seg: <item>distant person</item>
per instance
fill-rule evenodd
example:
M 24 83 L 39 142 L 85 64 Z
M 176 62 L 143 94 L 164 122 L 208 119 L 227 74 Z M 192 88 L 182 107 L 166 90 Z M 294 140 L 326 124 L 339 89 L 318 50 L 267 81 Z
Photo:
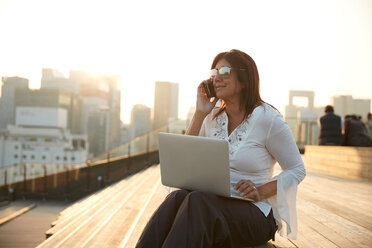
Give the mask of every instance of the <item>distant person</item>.
M 350 115 L 352 116 L 347 115 L 346 117 L 345 115 L 345 145 L 348 146 L 368 147 L 371 146 L 371 141 L 368 135 L 368 133 L 366 127 L 362 121 L 355 115 Z
M 333 106 L 329 105 L 328 104 L 325 108 L 325 115 L 320 118 L 320 133 L 318 141 L 319 146 L 320 145 L 342 145 L 343 143 L 342 128 L 342 122 L 341 117 L 335 114 L 334 115 L 334 110 Z
M 273 107 L 261 99 L 259 88 L 259 74 L 254 60 L 247 54 L 238 50 L 232 50 L 218 54 L 214 59 L 211 68 L 209 79 L 200 83 L 197 89 L 197 97 L 196 110 L 185 135 L 201 136 L 225 140 L 229 143 L 231 194 L 251 199 L 253 202 L 220 196 L 202 191 L 190 191 L 182 189 L 171 192 L 153 215 L 145 227 L 136 247 L 140 248 L 153 247 L 244 247 L 261 245 L 274 238 L 277 228 L 282 235 L 295 239 L 297 230 L 296 198 L 297 186 L 304 178 L 306 173 L 302 159 L 288 124 L 284 121 L 281 114 Z M 273 168 L 276 162 L 281 166 L 282 170 L 278 176 L 273 177 Z M 208 97 L 207 92 L 212 96 L 213 89 L 215 93 L 214 99 Z M 217 99 L 221 100 L 221 105 L 216 107 Z
M 367 117 L 366 126 L 367 130 L 370 140 L 372 140 L 372 113 L 368 113 Z

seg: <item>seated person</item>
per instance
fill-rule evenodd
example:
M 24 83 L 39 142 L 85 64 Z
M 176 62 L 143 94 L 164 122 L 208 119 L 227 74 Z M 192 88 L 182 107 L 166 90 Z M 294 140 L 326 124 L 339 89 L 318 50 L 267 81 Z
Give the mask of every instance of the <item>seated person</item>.
M 368 147 L 372 145 L 366 128 L 363 122 L 355 115 L 348 115 L 346 116 L 345 117 L 345 132 L 344 130 L 345 136 L 345 145 L 347 146 L 351 146 Z
M 320 118 L 320 134 L 318 140 L 318 145 L 342 145 L 343 143 L 342 129 L 341 125 L 342 125 L 341 117 L 335 114 L 334 115 L 334 111 L 333 106 L 329 105 L 328 104 L 325 108 L 325 115 Z
M 210 75 L 216 95 L 215 99 L 209 99 L 203 87 L 203 82 L 198 86 L 196 109 L 192 120 L 187 130 L 186 135 L 204 136 L 227 140 L 229 144 L 231 186 L 231 193 L 252 199 L 254 202 L 216 195 L 201 191 L 176 190 L 170 193 L 153 215 L 145 227 L 136 247 L 243 247 L 263 244 L 274 237 L 278 227 L 280 234 L 295 239 L 297 231 L 296 198 L 297 186 L 305 177 L 305 168 L 297 146 L 288 125 L 277 110 L 261 99 L 259 89 L 259 74 L 254 60 L 247 54 L 238 50 L 233 50 L 217 54 L 212 64 Z M 283 171 L 273 178 L 273 168 L 277 160 Z M 220 107 L 215 107 L 218 99 L 222 101 Z
M 372 113 L 368 113 L 367 117 L 366 126 L 368 134 L 370 138 L 371 141 L 372 139 Z

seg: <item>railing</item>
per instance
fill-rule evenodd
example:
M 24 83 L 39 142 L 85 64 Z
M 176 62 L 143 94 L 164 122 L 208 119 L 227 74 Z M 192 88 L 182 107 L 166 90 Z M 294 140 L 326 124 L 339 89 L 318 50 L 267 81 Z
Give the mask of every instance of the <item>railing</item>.
M 101 154 L 82 164 L 56 164 L 34 163 L 28 163 L 16 164 L 8 167 L 0 168 L 0 186 L 2 186 L 24 181 L 37 178 L 44 177 L 62 172 L 65 172 L 85 167 L 89 164 L 93 163 L 97 163 L 101 161 L 108 161 L 117 159 L 121 157 L 126 157 L 133 156 L 147 152 L 158 150 L 158 143 L 157 134 L 160 132 L 180 133 L 186 129 L 186 122 L 182 120 L 177 120 L 161 128 L 151 131 L 128 142 L 112 149 L 109 151 Z
M 41 177 L 71 170 L 73 170 L 87 166 L 84 164 L 56 164 L 34 163 L 24 163 L 22 164 L 18 164 L 2 168 L 0 168 L 0 186 L 6 185 L 18 182 L 24 181 Z
M 156 151 L 158 148 L 158 142 L 157 135 L 159 132 L 182 133 L 182 131 L 186 129 L 186 121 L 182 120 L 177 120 L 161 128 L 151 131 L 128 142 L 112 149 L 108 152 L 103 153 L 82 164 L 54 164 L 28 163 L 18 164 L 0 169 L 0 186 L 7 185 L 14 183 L 45 176 L 76 169 L 86 167 L 88 163 L 96 163 L 102 161 L 108 161 L 117 159 L 121 157 L 128 157 L 147 152 Z M 286 118 L 287 123 L 291 129 L 297 144 L 300 150 L 304 149 L 305 145 L 316 145 L 319 131 L 318 124 L 316 121 L 310 120 L 300 120 L 293 118 Z

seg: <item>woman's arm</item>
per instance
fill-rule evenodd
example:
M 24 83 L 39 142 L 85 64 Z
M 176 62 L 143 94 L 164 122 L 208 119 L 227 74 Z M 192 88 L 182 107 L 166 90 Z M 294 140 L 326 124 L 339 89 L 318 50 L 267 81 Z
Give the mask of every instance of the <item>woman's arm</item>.
M 192 119 L 188 128 L 187 127 L 186 135 L 189 135 L 198 136 L 203 122 L 206 116 L 206 115 L 197 111 L 194 114 Z
M 277 116 L 274 120 L 269 130 L 265 145 L 268 151 L 277 161 L 283 170 L 280 174 L 282 175 L 280 185 L 281 188 L 287 188 L 296 183 L 296 185 L 302 181 L 306 174 L 305 168 L 297 146 L 288 125 L 282 119 Z M 271 197 L 278 194 L 278 178 L 274 178 L 274 180 L 262 185 L 256 189 L 254 183 L 249 180 L 242 180 L 237 183 L 235 187 L 239 194 L 243 194 L 244 197 L 250 198 L 256 201 L 260 201 Z

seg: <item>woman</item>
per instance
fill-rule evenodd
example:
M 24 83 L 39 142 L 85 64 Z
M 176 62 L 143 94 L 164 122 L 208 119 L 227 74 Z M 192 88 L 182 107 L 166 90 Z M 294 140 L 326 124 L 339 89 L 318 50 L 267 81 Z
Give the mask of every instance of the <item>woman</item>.
M 296 202 L 297 185 L 302 181 L 305 176 L 304 165 L 288 125 L 284 122 L 279 112 L 261 99 L 259 91 L 259 77 L 256 65 L 250 56 L 238 50 L 233 50 L 217 54 L 212 64 L 211 77 L 216 94 L 216 99 L 210 100 L 206 95 L 202 84 L 198 86 L 196 110 L 186 134 L 218 138 L 228 140 L 229 144 L 231 187 L 232 194 L 239 195 L 253 200 L 253 202 L 217 196 L 206 192 L 180 190 L 170 193 L 154 214 L 145 228 L 138 242 L 136 247 L 236 247 L 260 245 L 273 238 L 278 227 L 282 235 L 287 235 L 291 238 L 295 238 L 297 233 Z M 277 160 L 283 170 L 278 176 L 273 177 L 273 166 Z M 220 107 L 215 107 L 218 99 L 222 100 Z

